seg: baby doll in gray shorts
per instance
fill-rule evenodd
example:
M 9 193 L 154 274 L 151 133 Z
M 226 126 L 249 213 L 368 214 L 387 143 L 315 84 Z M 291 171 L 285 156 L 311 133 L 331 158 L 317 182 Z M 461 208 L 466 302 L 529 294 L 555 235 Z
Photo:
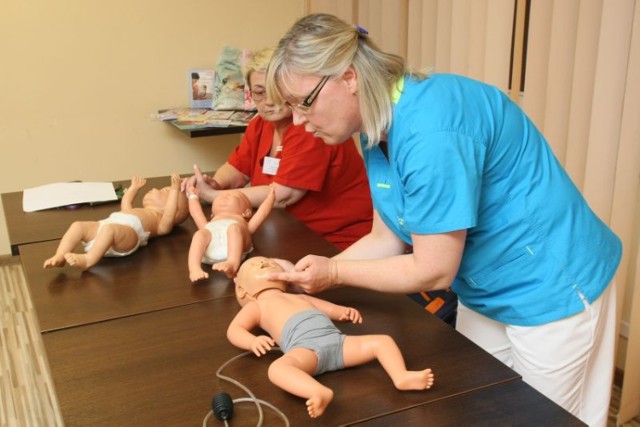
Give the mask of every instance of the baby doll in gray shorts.
M 434 384 L 434 376 L 431 370 L 407 371 L 403 357 L 393 338 L 387 335 L 345 335 L 334 325 L 332 321 L 362 323 L 362 315 L 354 308 L 342 306 L 308 295 L 289 293 L 285 282 L 268 280 L 269 273 L 283 271 L 282 263 L 288 263 L 263 257 L 254 257 L 246 260 L 241 266 L 234 280 L 236 297 L 242 308 L 228 327 L 227 336 L 231 343 L 242 349 L 251 351 L 257 356 L 264 355 L 278 344 L 284 354 L 270 365 L 268 375 L 274 384 L 290 393 L 306 399 L 306 406 L 310 417 L 315 418 L 322 415 L 333 398 L 333 391 L 316 380 L 314 376 L 324 372 L 358 365 L 378 359 L 398 390 L 427 390 Z M 258 327 L 270 335 L 254 335 L 251 331 Z

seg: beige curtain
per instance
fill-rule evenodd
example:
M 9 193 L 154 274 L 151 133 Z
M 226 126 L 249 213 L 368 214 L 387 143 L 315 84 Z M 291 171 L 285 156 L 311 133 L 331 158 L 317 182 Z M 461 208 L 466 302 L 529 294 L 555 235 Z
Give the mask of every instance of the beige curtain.
M 623 259 L 616 278 L 618 289 L 619 317 L 629 324 L 629 340 L 620 339 L 618 343 L 618 367 L 624 370 L 622 399 L 618 422 L 622 423 L 640 413 L 640 300 L 640 150 L 640 0 L 531 0 L 530 8 L 524 91 L 515 90 L 510 93 L 547 137 L 555 153 L 595 211 L 622 239 L 624 247 Z M 404 56 L 412 68 L 462 74 L 495 85 L 509 94 L 509 78 L 511 70 L 513 87 L 518 88 L 524 50 L 525 0 L 353 0 L 347 1 L 307 0 L 307 12 L 328 12 L 366 28 L 381 48 Z M 512 65 L 512 36 L 514 44 Z
M 640 305 L 632 306 L 630 297 L 637 287 L 637 259 L 639 216 L 638 201 L 640 196 L 640 9 L 634 0 L 534 0 L 531 5 L 525 91 L 522 96 L 522 105 L 548 139 L 555 152 L 594 210 L 621 237 L 625 250 L 617 276 L 619 317 L 630 323 L 628 345 L 619 341 L 617 349 L 626 348 L 625 362 L 622 399 L 618 422 L 623 423 L 640 412 L 639 349 L 635 342 L 640 331 L 639 319 L 631 319 L 631 313 L 640 309 Z

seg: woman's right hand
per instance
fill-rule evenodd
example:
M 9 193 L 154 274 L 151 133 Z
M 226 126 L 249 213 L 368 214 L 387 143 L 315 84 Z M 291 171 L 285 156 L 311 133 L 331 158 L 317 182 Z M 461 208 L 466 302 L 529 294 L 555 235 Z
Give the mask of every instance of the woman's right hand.
M 215 190 L 220 190 L 222 189 L 218 182 L 212 177 L 206 174 L 203 174 L 197 165 L 194 165 L 194 175 L 198 183 L 201 184 L 206 185 Z
M 211 202 L 215 197 L 215 190 L 219 189 L 217 182 L 207 175 L 202 173 L 198 166 L 194 164 L 194 175 L 191 176 L 182 180 L 181 187 L 181 191 L 185 192 L 188 189 L 192 187 L 198 189 L 198 190 L 204 200 Z

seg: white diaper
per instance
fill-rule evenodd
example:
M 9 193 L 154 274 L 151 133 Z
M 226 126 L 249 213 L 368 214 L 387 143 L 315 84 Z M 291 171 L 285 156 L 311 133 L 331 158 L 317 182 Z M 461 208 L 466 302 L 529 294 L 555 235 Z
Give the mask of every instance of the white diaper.
M 230 219 L 219 219 L 206 224 L 205 228 L 211 233 L 211 240 L 202 258 L 202 263 L 209 264 L 225 261 L 228 257 L 227 246 L 227 230 L 232 224 L 236 224 L 237 221 Z M 242 259 L 253 250 L 252 246 L 249 250 L 244 253 Z
M 135 247 L 131 250 L 127 252 L 118 252 L 111 248 L 110 247 L 104 256 L 115 257 L 121 257 L 129 255 L 136 251 L 139 247 L 147 245 L 150 233 L 144 231 L 141 221 L 137 216 L 120 212 L 114 212 L 106 219 L 100 220 L 97 235 L 99 234 L 104 224 L 118 224 L 128 226 L 134 230 L 138 236 L 138 241 Z M 91 240 L 91 241 L 84 243 L 84 249 L 87 253 L 93 246 L 95 239 Z

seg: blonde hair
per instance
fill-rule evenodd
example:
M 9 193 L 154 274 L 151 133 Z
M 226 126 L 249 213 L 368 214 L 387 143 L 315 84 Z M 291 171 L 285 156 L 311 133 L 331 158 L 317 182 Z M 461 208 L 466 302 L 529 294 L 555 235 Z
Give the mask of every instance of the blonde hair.
M 273 54 L 275 49 L 272 47 L 268 47 L 260 50 L 252 54 L 242 68 L 243 77 L 247 85 L 250 85 L 250 77 L 253 72 L 266 72 L 271 58 Z
M 382 134 L 387 132 L 391 125 L 393 105 L 392 94 L 394 85 L 406 72 L 404 59 L 397 55 L 383 52 L 369 39 L 365 30 L 351 25 L 334 16 L 327 14 L 312 14 L 299 19 L 280 41 L 271 59 L 266 78 L 267 96 L 278 104 L 284 100 L 279 87 L 286 87 L 286 78 L 292 74 L 330 76 L 341 75 L 352 65 L 357 74 L 360 114 L 362 118 L 362 130 L 368 139 L 368 146 L 372 147 L 378 143 Z

